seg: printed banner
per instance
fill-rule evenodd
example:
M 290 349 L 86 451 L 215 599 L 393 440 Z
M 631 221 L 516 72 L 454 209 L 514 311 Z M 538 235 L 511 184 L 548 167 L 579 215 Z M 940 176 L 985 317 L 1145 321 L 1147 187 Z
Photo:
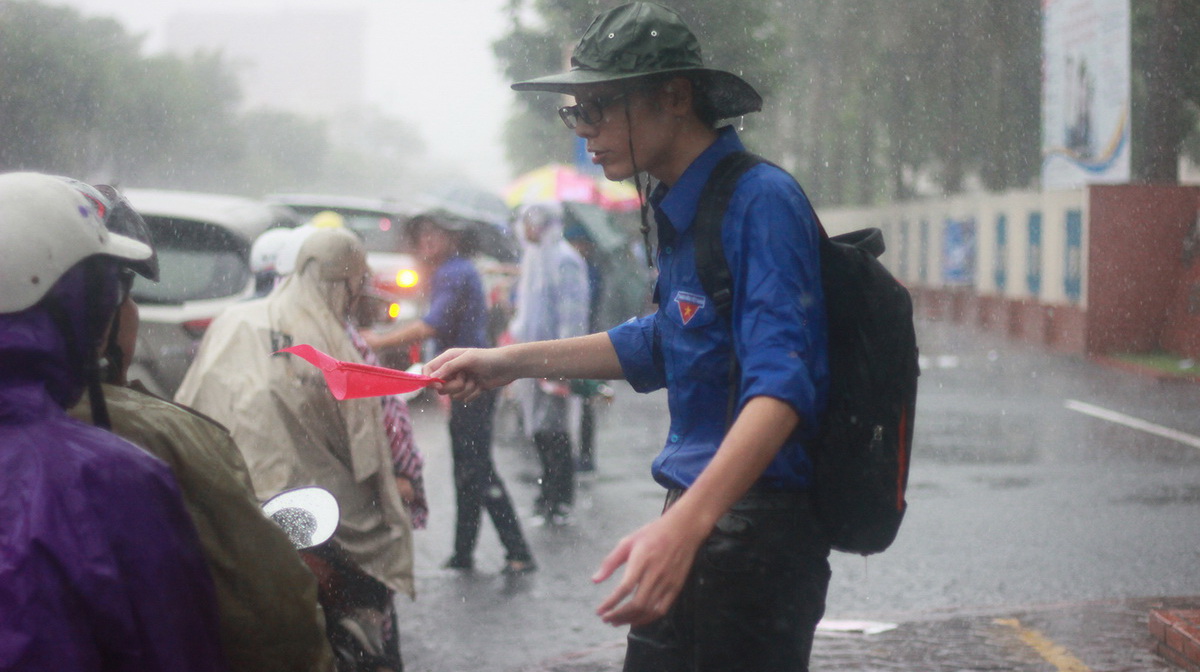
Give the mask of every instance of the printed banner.
M 1130 180 L 1130 0 L 1043 0 L 1043 84 L 1042 183 L 1045 190 L 1072 189 L 1091 183 L 1122 183 Z

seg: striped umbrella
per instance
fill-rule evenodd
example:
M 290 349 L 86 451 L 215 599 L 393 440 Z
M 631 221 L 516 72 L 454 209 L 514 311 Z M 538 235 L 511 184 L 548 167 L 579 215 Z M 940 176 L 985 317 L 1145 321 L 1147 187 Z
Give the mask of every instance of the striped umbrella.
M 506 204 L 512 209 L 523 203 L 552 200 L 564 202 L 594 204 L 608 211 L 621 212 L 635 211 L 638 207 L 639 202 L 636 188 L 627 182 L 612 182 L 601 176 L 588 175 L 569 166 L 558 164 L 549 164 L 520 176 L 509 185 L 504 194 Z

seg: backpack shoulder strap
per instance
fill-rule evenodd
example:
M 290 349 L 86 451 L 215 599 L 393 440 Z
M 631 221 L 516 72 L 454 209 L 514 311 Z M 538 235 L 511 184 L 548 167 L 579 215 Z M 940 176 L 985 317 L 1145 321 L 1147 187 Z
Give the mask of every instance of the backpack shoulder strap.
M 728 320 L 732 309 L 732 278 L 725 255 L 721 233 L 723 220 L 730 200 L 740 178 L 746 171 L 766 160 L 747 151 L 738 151 L 723 157 L 713 170 L 701 193 L 694 222 L 695 265 L 701 284 L 720 315 Z

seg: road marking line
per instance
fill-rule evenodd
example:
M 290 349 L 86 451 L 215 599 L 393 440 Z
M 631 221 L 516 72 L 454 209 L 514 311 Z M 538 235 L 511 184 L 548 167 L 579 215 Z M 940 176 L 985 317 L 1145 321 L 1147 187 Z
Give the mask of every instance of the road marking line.
M 1089 667 L 1070 653 L 1067 649 L 1048 638 L 1038 631 L 1029 628 L 1023 627 L 1018 619 L 995 619 L 994 623 L 1013 628 L 1022 642 L 1034 649 L 1042 658 L 1051 664 L 1060 672 L 1091 672 Z
M 1194 448 L 1200 449 L 1200 437 L 1149 422 L 1111 410 L 1074 400 L 1066 400 L 1065 408 L 1123 425 L 1185 444 Z

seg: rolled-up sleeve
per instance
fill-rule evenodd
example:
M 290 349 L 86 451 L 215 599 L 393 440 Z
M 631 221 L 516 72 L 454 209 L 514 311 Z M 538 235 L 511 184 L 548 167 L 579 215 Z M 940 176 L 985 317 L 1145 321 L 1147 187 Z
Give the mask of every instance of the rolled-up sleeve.
M 733 321 L 735 346 L 742 370 L 741 406 L 754 396 L 769 396 L 788 403 L 801 418 L 806 435 L 818 428 L 818 418 L 824 407 L 828 374 L 826 321 L 819 269 L 819 230 L 806 197 L 789 179 L 765 189 L 744 190 L 730 203 L 729 216 L 742 225 L 722 228 L 734 278 Z M 774 170 L 763 165 L 758 170 Z
M 658 344 L 658 329 L 655 313 L 644 317 L 631 319 L 611 329 L 607 332 L 617 355 L 625 378 L 637 392 L 649 392 L 663 388 L 666 384 L 665 369 Z

